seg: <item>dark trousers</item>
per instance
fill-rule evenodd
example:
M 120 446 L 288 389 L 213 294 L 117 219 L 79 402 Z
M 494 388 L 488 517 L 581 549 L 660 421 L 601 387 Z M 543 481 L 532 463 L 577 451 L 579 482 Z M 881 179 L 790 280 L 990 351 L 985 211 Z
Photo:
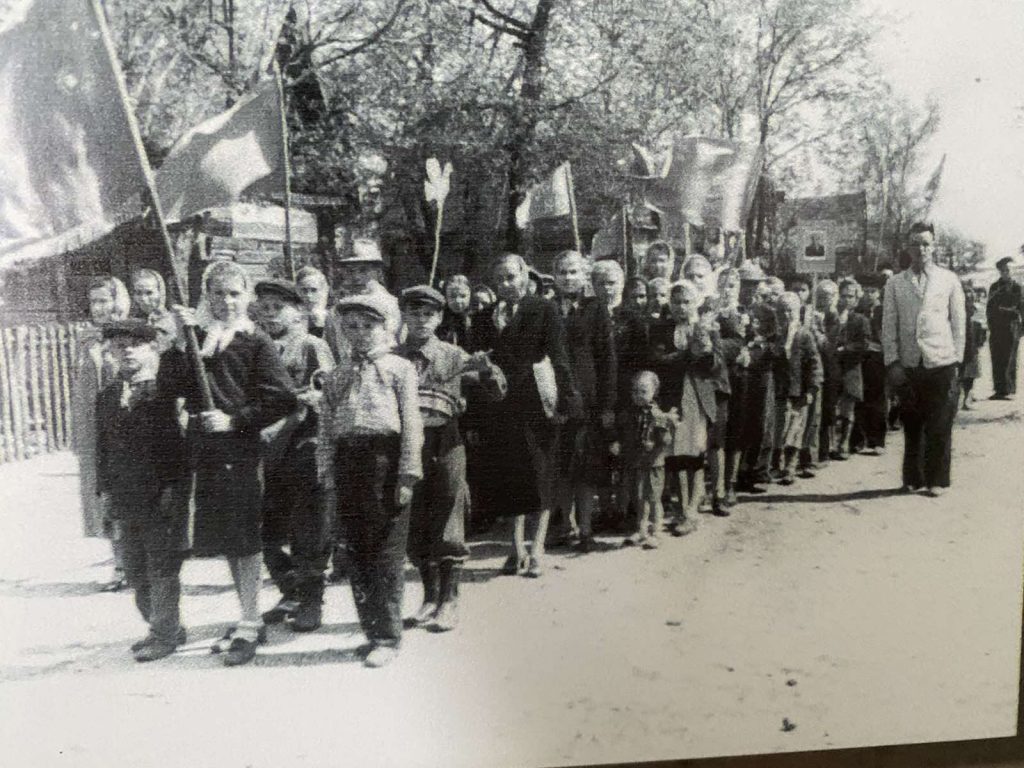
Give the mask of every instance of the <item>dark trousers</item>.
M 375 644 L 397 647 L 400 643 L 402 628 L 401 610 L 404 587 L 404 564 L 409 530 L 410 506 L 397 507 L 395 498 L 400 442 L 399 435 L 361 436 L 342 439 L 338 444 L 335 472 L 339 528 L 345 540 L 349 557 L 351 587 L 361 626 L 368 639 Z
M 919 367 L 906 370 L 907 381 L 899 393 L 905 441 L 902 477 L 904 484 L 913 487 L 950 487 L 951 441 L 952 426 L 959 400 L 959 388 L 955 364 L 931 369 Z
M 1017 362 L 1020 334 L 1015 328 L 998 328 L 993 327 L 990 331 L 989 344 L 992 366 L 994 393 L 998 395 L 1016 394 L 1017 386 Z
M 143 618 L 150 626 L 150 635 L 173 644 L 180 628 L 180 570 L 187 548 L 188 504 L 188 483 L 182 483 L 166 489 L 159 500 L 155 501 L 151 516 L 138 509 L 128 511 L 122 528 L 123 556 L 125 575 L 134 592 L 135 604 Z
M 863 385 L 863 399 L 856 405 L 853 444 L 857 449 L 863 446 L 871 449 L 884 447 L 888 426 L 889 397 L 886 384 L 886 372 L 882 354 L 878 352 L 869 352 L 862 363 Z
M 444 425 L 425 428 L 422 458 L 424 477 L 416 487 L 410 517 L 408 548 L 409 559 L 417 566 L 444 561 L 463 562 L 468 559 L 469 551 L 465 541 L 465 520 L 469 492 L 466 479 L 466 454 L 456 420 Z
M 272 578 L 285 598 L 316 601 L 322 598 L 324 573 L 331 553 L 331 525 L 317 478 L 314 440 L 307 440 L 284 451 L 279 459 L 265 468 L 262 535 L 264 561 Z

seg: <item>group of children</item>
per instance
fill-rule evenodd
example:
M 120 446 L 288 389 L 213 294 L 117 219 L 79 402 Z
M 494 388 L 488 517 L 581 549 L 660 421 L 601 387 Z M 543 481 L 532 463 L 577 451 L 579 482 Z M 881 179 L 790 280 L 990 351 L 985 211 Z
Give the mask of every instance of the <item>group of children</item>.
M 473 328 L 498 317 L 494 292 L 456 275 L 445 281 L 443 294 L 429 285 L 409 287 L 397 300 L 379 284 L 380 255 L 372 251 L 350 258 L 341 271 L 344 296 L 330 307 L 327 280 L 315 268 L 302 269 L 294 283 L 276 278 L 255 282 L 234 262 L 214 261 L 203 276 L 200 305 L 168 307 L 160 275 L 143 269 L 132 276 L 135 318 L 125 310 L 92 313 L 107 351 L 86 350 L 97 372 L 93 450 L 79 453 L 95 463 L 94 481 L 83 471 L 83 491 L 99 499 L 105 527 L 116 528 L 118 561 L 150 633 L 131 648 L 139 662 L 164 658 L 187 640 L 180 618 L 180 568 L 186 555 L 226 557 L 239 600 L 239 618 L 212 648 L 230 667 L 252 661 L 269 623 L 286 622 L 294 631 L 314 631 L 321 623 L 325 569 L 339 544 L 361 626 L 369 642 L 360 650 L 367 666 L 383 666 L 396 657 L 404 628 L 422 626 L 441 633 L 457 626 L 459 576 L 467 559 L 466 524 L 487 521 L 487 509 L 479 509 L 474 439 L 459 417 L 505 397 L 509 383 L 486 349 L 472 349 Z M 615 383 L 610 398 L 557 427 L 571 442 L 564 472 L 577 475 L 580 451 L 587 454 L 585 493 L 556 494 L 563 515 L 562 538 L 587 553 L 600 526 L 626 534 L 622 544 L 657 549 L 668 502 L 674 508 L 667 529 L 677 536 L 692 532 L 702 511 L 726 517 L 742 492 L 761 492 L 765 482 L 790 483 L 860 449 L 883 452 L 889 404 L 880 357 L 880 281 L 824 280 L 789 285 L 749 270 L 719 267 L 698 254 L 675 266 L 670 248 L 653 247 L 647 279 L 626 279 L 615 261 L 594 264 L 581 304 L 578 274 L 590 265 L 574 251 L 555 260 L 556 332 L 571 339 L 584 305 L 600 308 L 589 322 L 603 334 L 586 366 L 596 392 L 605 378 Z M 406 558 L 419 571 L 424 594 L 421 608 L 403 621 L 401 611 Z M 123 304 L 127 291 L 112 277 L 90 286 L 91 303 Z M 277 605 L 261 614 L 259 596 L 264 563 L 281 594 Z M 603 499 L 598 520 L 579 525 L 578 512 Z M 574 376 L 581 376 L 578 350 L 570 350 Z M 187 337 L 195 333 L 199 356 L 190 356 Z

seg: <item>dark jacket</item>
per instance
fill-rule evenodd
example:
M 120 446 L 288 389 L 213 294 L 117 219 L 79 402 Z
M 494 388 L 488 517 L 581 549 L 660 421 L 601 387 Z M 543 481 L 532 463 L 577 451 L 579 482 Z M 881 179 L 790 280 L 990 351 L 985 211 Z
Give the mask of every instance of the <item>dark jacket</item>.
M 558 412 L 570 418 L 581 419 L 583 414 L 579 396 L 576 389 L 565 344 L 563 323 L 556 308 L 552 302 L 537 296 L 526 296 L 520 302 L 516 314 L 503 332 L 499 333 L 494 321 L 500 302 L 489 312 L 479 316 L 471 331 L 469 351 L 491 351 L 490 358 L 504 373 L 509 388 L 506 398 L 500 402 L 480 403 L 478 422 L 484 424 L 492 415 L 526 421 L 547 420 L 538 392 L 533 366 L 547 356 L 551 361 L 558 389 Z
M 861 314 L 851 311 L 848 315 L 845 323 L 839 325 L 835 350 L 841 373 L 843 394 L 861 401 L 864 396 L 864 386 L 862 368 L 863 361 L 868 352 L 872 334 L 870 320 Z
M 990 286 L 986 307 L 986 313 L 989 329 L 992 336 L 1014 336 L 1020 333 L 1022 314 L 1024 314 L 1024 297 L 1021 286 L 1014 281 L 1006 282 L 999 280 Z
M 473 323 L 476 319 L 474 315 L 468 312 L 462 315 L 454 314 L 445 306 L 442 321 L 436 332 L 439 339 L 462 348 L 466 349 L 469 343 Z
M 649 346 L 648 325 L 644 317 L 635 311 L 626 310 L 621 305 L 611 312 L 611 318 L 617 366 L 616 385 L 618 392 L 616 400 L 619 408 L 624 408 L 630 405 L 630 390 L 633 377 L 639 372 L 647 367 Z
M 652 324 L 650 328 L 650 354 L 652 369 L 659 375 L 660 387 L 658 402 L 663 410 L 679 409 L 682 400 L 684 377 L 688 374 L 692 376 L 699 404 L 704 415 L 713 421 L 717 413 L 715 394 L 720 362 L 717 358 L 711 335 L 699 327 L 695 330 L 696 348 L 677 350 L 674 343 L 676 320 L 669 319 Z
M 613 325 L 608 311 L 597 298 L 586 297 L 579 300 L 577 309 L 562 319 L 565 325 L 565 343 L 581 405 L 585 413 L 590 415 L 613 410 L 617 396 L 617 364 Z
M 672 443 L 674 425 L 672 419 L 654 404 L 649 412 L 645 413 L 641 408 L 631 403 L 628 407 L 618 413 L 616 420 L 617 438 L 620 445 L 620 456 L 623 467 L 630 469 L 645 469 L 664 466 L 666 456 Z
M 808 393 L 816 391 L 820 388 L 823 378 L 822 363 L 812 335 L 805 328 L 798 328 L 795 335 L 792 349 L 787 352 L 785 348 L 785 331 L 780 331 L 776 340 L 774 372 L 776 399 L 789 398 L 793 399 L 805 397 Z
M 96 419 L 97 433 L 97 469 L 98 491 L 109 493 L 114 516 L 126 522 L 144 522 L 155 514 L 161 491 L 173 483 L 183 480 L 188 474 L 183 434 L 178 420 L 175 399 L 160 395 L 155 382 L 142 383 L 128 408 L 121 405 L 123 381 L 117 380 L 100 392 L 97 401 Z

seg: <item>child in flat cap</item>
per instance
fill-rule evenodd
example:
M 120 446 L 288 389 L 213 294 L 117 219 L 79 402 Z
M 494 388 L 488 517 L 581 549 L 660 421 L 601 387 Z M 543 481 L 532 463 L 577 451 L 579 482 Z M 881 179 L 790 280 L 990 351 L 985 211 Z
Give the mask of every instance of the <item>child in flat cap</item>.
M 414 491 L 408 547 L 409 556 L 420 572 L 424 590 L 423 606 L 408 622 L 414 626 L 425 626 L 434 631 L 450 631 L 457 625 L 458 586 L 462 567 L 470 554 L 465 542 L 465 521 L 469 498 L 466 474 L 466 455 L 459 425 L 459 416 L 464 412 L 463 383 L 479 384 L 488 400 L 501 400 L 508 389 L 503 373 L 482 352 L 471 355 L 456 345 L 443 341 L 435 335 L 444 315 L 445 297 L 431 287 L 423 285 L 407 289 L 400 298 L 407 337 L 395 353 L 414 364 L 418 374 L 419 409 L 424 423 L 423 478 Z
M 170 654 L 186 639 L 179 615 L 181 562 L 187 549 L 188 497 L 188 471 L 175 398 L 159 391 L 156 382 L 160 359 L 158 330 L 142 320 L 117 322 L 104 327 L 103 334 L 119 364 L 118 378 L 100 393 L 97 403 L 97 473 L 99 492 L 105 496 L 112 516 L 121 523 L 124 565 L 127 580 L 134 590 L 136 606 L 149 626 L 148 636 L 131 646 L 137 662 L 157 660 Z
M 288 619 L 290 629 L 298 631 L 313 631 L 321 625 L 324 572 L 330 555 L 331 522 L 317 477 L 316 457 L 318 392 L 313 385 L 314 379 L 334 369 L 334 359 L 327 342 L 309 333 L 302 297 L 296 287 L 285 279 L 263 280 L 256 284 L 256 315 L 259 324 L 272 340 L 292 382 L 301 407 L 263 430 L 264 487 L 262 537 L 264 562 L 281 595 L 278 605 L 263 614 L 264 623 L 279 623 Z
M 403 573 L 414 484 L 422 477 L 423 425 L 419 409 L 416 366 L 391 352 L 391 337 L 386 327 L 389 305 L 385 297 L 370 294 L 347 297 L 337 304 L 342 329 L 352 354 L 324 378 L 318 442 L 318 472 L 325 489 L 335 498 L 339 527 L 349 555 L 350 581 L 360 623 L 370 643 L 364 647 L 367 667 L 383 667 L 397 656 L 402 630 Z

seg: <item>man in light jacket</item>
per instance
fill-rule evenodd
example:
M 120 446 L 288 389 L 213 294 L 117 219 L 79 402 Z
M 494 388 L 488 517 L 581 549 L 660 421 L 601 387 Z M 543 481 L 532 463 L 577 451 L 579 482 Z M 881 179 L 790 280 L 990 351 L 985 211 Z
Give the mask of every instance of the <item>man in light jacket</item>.
M 930 496 L 939 496 L 950 484 L 951 444 L 952 425 L 959 397 L 958 368 L 963 359 L 966 335 L 965 299 L 957 275 L 932 262 L 934 231 L 932 224 L 915 223 L 908 234 L 911 265 L 886 283 L 883 301 L 882 347 L 889 382 L 899 395 L 905 435 L 905 448 L 902 475 L 904 491 L 912 492 L 922 489 Z

